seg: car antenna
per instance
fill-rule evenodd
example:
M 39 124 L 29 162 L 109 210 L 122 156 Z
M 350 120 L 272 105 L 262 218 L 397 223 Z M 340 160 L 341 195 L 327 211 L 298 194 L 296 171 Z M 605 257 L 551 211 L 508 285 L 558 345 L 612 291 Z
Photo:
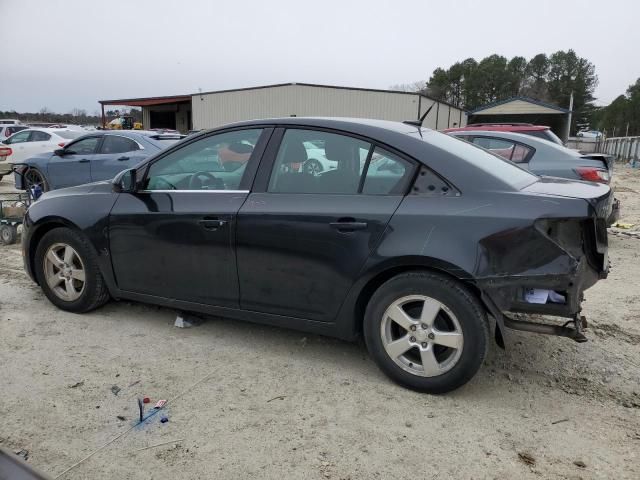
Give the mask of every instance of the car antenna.
M 422 124 L 427 115 L 429 114 L 436 102 L 434 102 L 427 110 L 419 119 L 420 120 L 411 120 L 403 121 L 402 123 L 414 126 L 416 126 L 421 137 L 422 137 L 422 133 L 421 130 Z

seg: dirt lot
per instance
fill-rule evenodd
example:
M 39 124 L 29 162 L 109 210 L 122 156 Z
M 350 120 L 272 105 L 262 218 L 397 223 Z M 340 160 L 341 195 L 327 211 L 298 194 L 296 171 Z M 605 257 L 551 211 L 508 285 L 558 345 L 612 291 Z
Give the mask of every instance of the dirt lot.
M 589 343 L 579 345 L 563 338 L 509 332 L 507 352 L 494 347 L 479 374 L 466 387 L 446 396 L 421 395 L 399 388 L 384 377 L 367 356 L 364 346 L 296 332 L 213 317 L 190 329 L 174 328 L 175 311 L 124 302 L 112 303 L 88 315 L 75 315 L 56 310 L 23 273 L 19 247 L 0 247 L 0 446 L 13 450 L 29 450 L 29 463 L 56 477 L 68 479 L 282 478 L 335 479 L 440 478 L 640 478 L 640 238 L 610 234 L 611 275 L 586 293 L 585 313 L 590 322 Z M 615 185 L 624 210 L 622 220 L 640 225 L 640 172 L 619 167 Z M 166 424 L 156 415 L 137 427 L 136 397 L 168 399 Z M 116 439 L 69 472 L 59 475 L 112 439 Z M 10 178 L 2 181 L 2 191 L 11 188 Z

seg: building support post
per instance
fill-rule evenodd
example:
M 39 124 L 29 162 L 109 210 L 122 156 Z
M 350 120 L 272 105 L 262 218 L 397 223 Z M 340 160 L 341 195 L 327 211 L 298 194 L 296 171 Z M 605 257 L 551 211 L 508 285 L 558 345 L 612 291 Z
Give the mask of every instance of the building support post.
M 104 104 L 101 104 L 101 108 L 102 112 L 101 116 L 102 122 L 102 127 L 103 129 L 106 128 L 106 122 L 105 115 Z

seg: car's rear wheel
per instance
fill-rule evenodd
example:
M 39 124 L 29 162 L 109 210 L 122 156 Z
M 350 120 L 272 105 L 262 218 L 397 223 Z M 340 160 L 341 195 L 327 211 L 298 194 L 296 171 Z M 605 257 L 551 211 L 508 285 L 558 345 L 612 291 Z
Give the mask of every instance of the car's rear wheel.
M 38 282 L 48 299 L 58 307 L 64 310 L 80 313 L 92 310 L 108 302 L 109 294 L 97 264 L 97 259 L 95 254 L 85 238 L 78 232 L 68 228 L 55 228 L 44 235 L 37 246 L 34 266 Z
M 458 282 L 446 276 L 430 272 L 413 272 L 395 276 L 386 282 L 374 293 L 365 312 L 364 335 L 369 352 L 378 365 L 391 379 L 404 386 L 418 391 L 430 393 L 444 393 L 460 387 L 473 377 L 483 362 L 488 346 L 489 333 L 486 312 L 473 294 Z
M 44 176 L 38 169 L 30 167 L 24 174 L 24 182 L 27 190 L 31 190 L 31 187 L 38 186 L 41 188 L 42 192 L 45 192 L 49 190 L 48 184 Z

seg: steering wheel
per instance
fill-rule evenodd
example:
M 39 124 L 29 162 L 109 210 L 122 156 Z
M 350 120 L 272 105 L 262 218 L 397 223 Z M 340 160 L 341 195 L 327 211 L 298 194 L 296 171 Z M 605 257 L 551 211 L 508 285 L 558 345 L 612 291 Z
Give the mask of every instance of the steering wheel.
M 216 177 L 210 173 L 205 171 L 200 171 L 193 174 L 190 179 L 189 184 L 189 190 L 198 190 L 202 189 L 203 184 L 203 180 L 211 180 L 214 187 L 218 189 L 224 189 L 224 184 L 221 179 Z M 198 184 L 195 183 L 197 179 Z

